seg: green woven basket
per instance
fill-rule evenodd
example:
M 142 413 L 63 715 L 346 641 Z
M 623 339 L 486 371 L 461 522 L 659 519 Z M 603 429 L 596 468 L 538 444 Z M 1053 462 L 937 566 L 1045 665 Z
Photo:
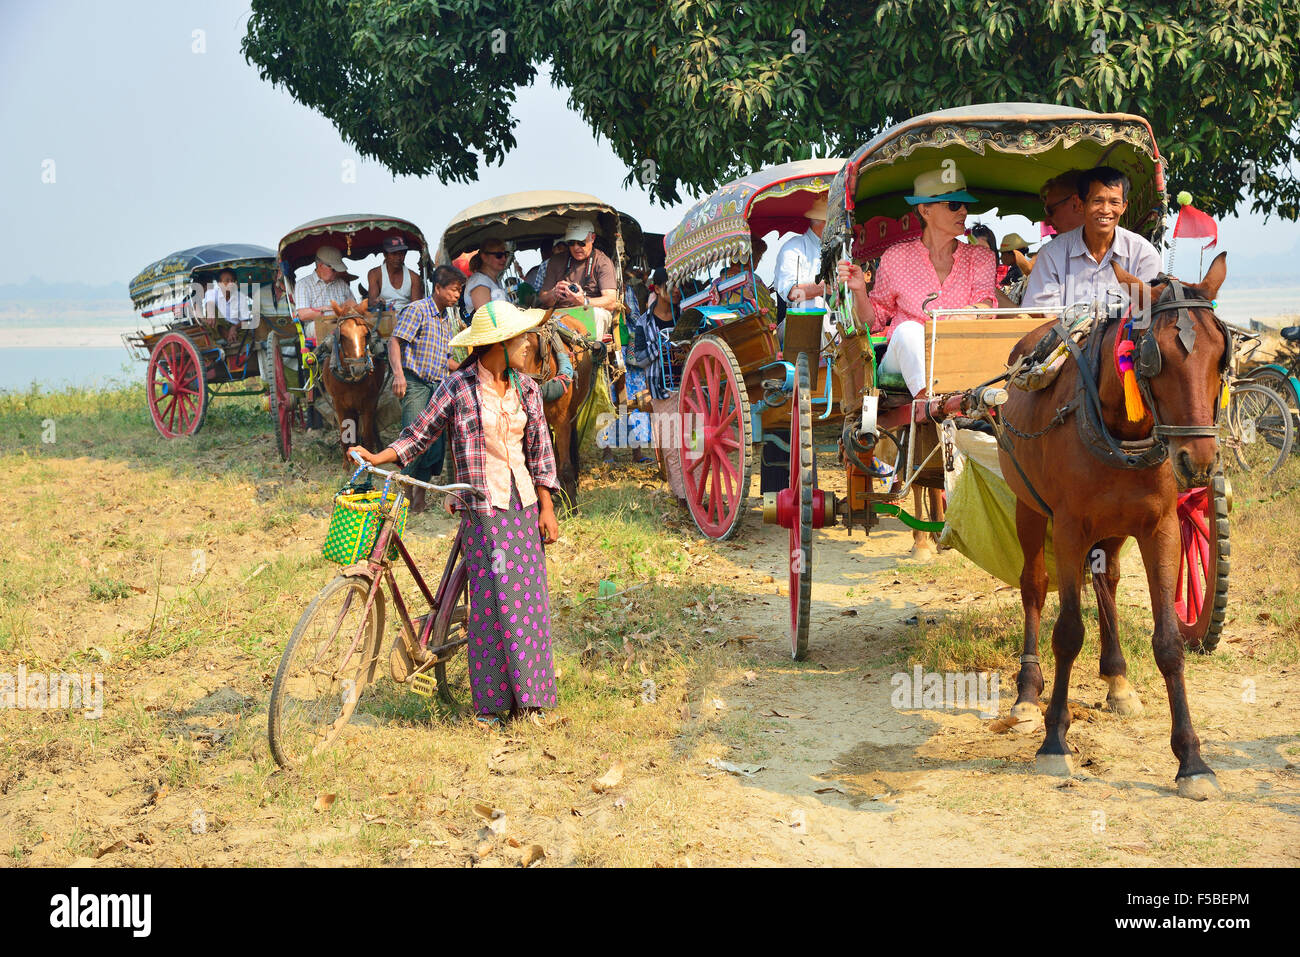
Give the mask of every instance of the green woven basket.
M 386 492 L 374 491 L 352 491 L 348 487 L 336 494 L 326 540 L 321 552 L 327 560 L 345 565 L 361 562 L 368 558 L 380 529 L 391 511 L 395 496 Z M 397 535 L 404 532 L 409 512 L 408 501 L 403 495 L 394 526 Z M 394 561 L 398 555 L 395 538 L 390 538 L 387 557 Z

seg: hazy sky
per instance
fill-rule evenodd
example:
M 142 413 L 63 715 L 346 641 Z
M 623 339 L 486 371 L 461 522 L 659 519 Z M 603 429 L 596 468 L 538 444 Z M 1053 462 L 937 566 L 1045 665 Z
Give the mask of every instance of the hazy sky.
M 653 206 L 640 188 L 623 188 L 625 169 L 565 105 L 565 93 L 543 81 L 518 97 L 519 147 L 501 167 L 485 167 L 477 184 L 444 186 L 430 178 L 394 178 L 376 163 L 360 162 L 329 122 L 262 80 L 238 51 L 249 7 L 240 0 L 123 0 L 111 3 L 86 0 L 0 0 L 0 125 L 4 138 L 0 164 L 0 283 L 21 282 L 31 276 L 99 283 L 128 280 L 145 264 L 181 247 L 231 240 L 273 246 L 296 224 L 341 211 L 397 214 L 418 224 L 433 246 L 452 214 L 481 199 L 522 189 L 557 188 L 593 193 L 635 216 L 648 231 L 666 232 L 685 210 Z M 1237 271 L 1280 272 L 1300 260 L 1300 225 L 1251 216 L 1222 222 L 1220 248 L 1230 249 Z M 356 162 L 355 183 L 343 182 L 344 162 Z M 555 120 L 564 120 L 566 134 L 556 136 Z

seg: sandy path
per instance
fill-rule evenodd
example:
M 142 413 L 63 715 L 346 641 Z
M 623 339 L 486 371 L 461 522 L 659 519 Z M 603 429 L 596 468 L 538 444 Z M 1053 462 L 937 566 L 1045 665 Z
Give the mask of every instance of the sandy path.
M 1099 709 L 1107 691 L 1093 660 L 1079 660 L 1071 698 L 1079 707 L 1069 736 L 1082 767 L 1072 780 L 1039 776 L 1033 763 L 1042 733 L 994 733 L 975 710 L 898 710 L 891 705 L 891 675 L 908 667 L 896 658 L 904 618 L 939 616 L 955 609 L 1019 604 L 1019 595 L 949 552 L 940 563 L 970 569 L 968 585 L 929 585 L 914 575 L 895 576 L 897 567 L 910 564 L 911 533 L 888 518 L 868 538 L 836 528 L 815 533 L 809 662 L 790 661 L 784 587 L 768 583 L 771 605 L 745 604 L 740 620 L 769 640 L 753 643 L 758 660 L 748 681 L 738 672 L 717 693 L 733 716 L 743 712 L 753 733 L 733 736 L 727 761 L 762 770 L 748 777 L 717 773 L 707 814 L 752 863 L 949 866 L 1006 864 L 1234 864 L 1293 866 L 1300 860 L 1300 780 L 1294 672 L 1263 673 L 1236 649 L 1231 625 L 1214 663 L 1189 661 L 1188 683 L 1194 722 L 1227 799 L 1197 804 L 1177 797 L 1172 787 L 1177 764 L 1168 746 L 1169 716 L 1162 682 L 1137 685 L 1147 709 L 1138 718 L 1121 718 Z M 739 539 L 749 560 L 784 583 L 785 531 L 762 526 L 758 514 L 749 517 Z M 1120 602 L 1135 603 L 1146 597 L 1139 563 L 1130 561 L 1120 591 Z M 1001 675 L 1000 713 L 1005 717 L 1015 697 L 1013 671 Z M 1243 681 L 1254 681 L 1256 702 L 1243 703 Z

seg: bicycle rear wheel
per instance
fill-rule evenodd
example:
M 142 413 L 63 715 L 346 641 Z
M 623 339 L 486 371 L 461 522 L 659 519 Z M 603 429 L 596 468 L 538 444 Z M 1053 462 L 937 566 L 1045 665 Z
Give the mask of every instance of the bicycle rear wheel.
M 1242 471 L 1265 475 L 1274 473 L 1288 459 L 1294 439 L 1294 431 L 1290 411 L 1285 400 L 1272 389 L 1258 382 L 1237 382 L 1231 388 L 1227 413 L 1229 430 L 1228 443 L 1232 454 L 1228 459 L 1229 464 L 1234 463 Z
M 285 768 L 299 767 L 331 746 L 353 715 L 364 690 L 374 677 L 385 620 L 384 594 L 379 590 L 368 613 L 365 608 L 372 581 L 369 577 L 339 576 L 327 584 L 305 610 L 290 638 L 273 684 L 269 708 L 268 729 L 271 752 L 277 763 Z M 359 630 L 362 636 L 355 649 L 350 649 Z

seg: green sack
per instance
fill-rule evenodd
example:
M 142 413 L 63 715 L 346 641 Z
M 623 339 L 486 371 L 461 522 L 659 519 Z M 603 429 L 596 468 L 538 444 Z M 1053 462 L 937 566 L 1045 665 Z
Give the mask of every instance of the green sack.
M 1016 496 L 1002 478 L 972 458 L 967 458 L 961 474 L 949 496 L 944 517 L 945 526 L 940 538 L 941 544 L 954 548 L 988 573 L 1010 585 L 1018 585 L 1024 561 L 1016 530 L 1015 515 Z M 1050 590 L 1056 590 L 1056 570 L 1050 520 L 1044 552 Z
M 577 416 L 577 424 L 579 449 L 585 444 L 590 431 L 602 414 L 615 415 L 616 411 L 612 397 L 607 364 L 603 363 L 595 376 L 591 391 L 580 407 Z
M 321 552 L 327 560 L 345 565 L 355 564 L 368 558 L 380 529 L 390 513 L 396 496 L 377 491 L 354 492 L 346 488 L 336 495 L 326 540 Z M 403 496 L 393 529 L 399 536 L 405 530 L 409 509 L 409 501 Z M 390 561 L 397 559 L 396 535 L 390 538 L 387 557 Z

